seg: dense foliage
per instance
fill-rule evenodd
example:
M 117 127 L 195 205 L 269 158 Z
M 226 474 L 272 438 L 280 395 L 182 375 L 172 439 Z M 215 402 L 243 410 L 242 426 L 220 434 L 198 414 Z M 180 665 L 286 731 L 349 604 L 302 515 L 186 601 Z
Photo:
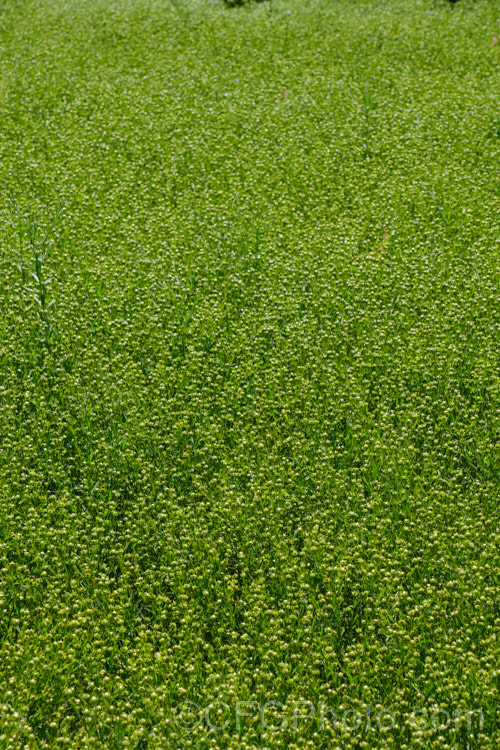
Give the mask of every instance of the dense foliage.
M 239 7 L 244 5 L 250 2 L 262 2 L 265 0 L 224 0 L 227 6 L 232 7 Z
M 379 1 L 285 0 L 229 10 L 218 0 L 21 0 L 0 4 L 0 644 L 0 748 L 331 748 L 498 748 L 499 739 L 499 581 L 500 291 L 499 282 L 500 136 L 497 2 Z

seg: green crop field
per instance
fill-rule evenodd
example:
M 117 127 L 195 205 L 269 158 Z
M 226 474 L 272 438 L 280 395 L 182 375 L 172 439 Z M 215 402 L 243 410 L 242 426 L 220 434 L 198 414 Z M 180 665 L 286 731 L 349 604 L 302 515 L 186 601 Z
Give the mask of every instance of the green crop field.
M 377 750 L 497 750 L 500 745 L 500 109 L 500 1 L 489 0 L 268 0 L 231 9 L 221 0 L 0 0 L 0 750 L 90 749 L 115 750 L 262 749 Z

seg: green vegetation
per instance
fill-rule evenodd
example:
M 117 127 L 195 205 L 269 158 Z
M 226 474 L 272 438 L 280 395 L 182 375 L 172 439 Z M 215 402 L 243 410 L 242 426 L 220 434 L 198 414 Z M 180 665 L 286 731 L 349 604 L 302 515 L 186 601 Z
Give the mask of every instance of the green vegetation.
M 499 748 L 499 553 L 500 383 L 500 118 L 498 104 L 500 6 L 492 0 L 451 4 L 434 0 L 276 0 L 229 10 L 222 0 L 5 0 L 0 3 L 0 749 L 322 748 L 327 749 Z

